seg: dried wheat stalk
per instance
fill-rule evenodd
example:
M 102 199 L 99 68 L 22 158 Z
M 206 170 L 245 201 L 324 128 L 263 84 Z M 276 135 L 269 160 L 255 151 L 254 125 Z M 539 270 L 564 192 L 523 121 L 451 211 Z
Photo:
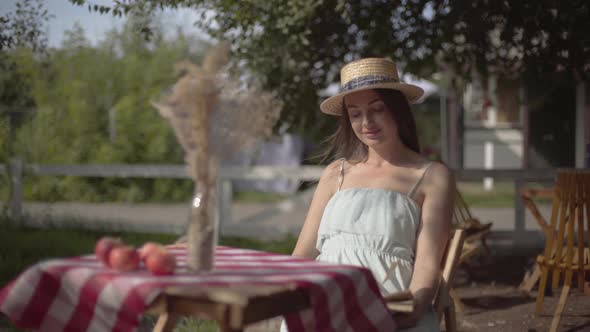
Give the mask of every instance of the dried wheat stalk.
M 172 92 L 157 103 L 152 103 L 163 117 L 169 121 L 179 142 L 185 151 L 185 161 L 190 169 L 190 173 L 195 182 L 195 195 L 192 203 L 188 233 L 188 245 L 189 249 L 188 264 L 192 270 L 212 270 L 215 233 L 214 217 L 216 212 L 215 195 L 217 182 L 219 161 L 253 145 L 257 139 L 270 136 L 273 127 L 278 118 L 282 105 L 269 94 L 264 92 L 257 86 L 246 87 L 238 81 L 221 75 L 220 70 L 229 62 L 229 45 L 223 42 L 209 52 L 200 68 L 186 60 L 177 64 L 175 68 L 185 73 L 173 87 Z

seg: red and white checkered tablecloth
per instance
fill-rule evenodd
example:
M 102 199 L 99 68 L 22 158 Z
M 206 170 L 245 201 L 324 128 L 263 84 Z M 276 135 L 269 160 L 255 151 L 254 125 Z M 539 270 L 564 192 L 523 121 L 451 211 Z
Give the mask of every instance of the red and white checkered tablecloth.
M 219 246 L 216 251 L 214 271 L 201 274 L 190 274 L 186 268 L 186 248 L 171 245 L 170 250 L 175 254 L 179 264 L 173 276 L 154 276 L 144 269 L 127 273 L 120 273 L 103 266 L 93 255 L 44 261 L 32 266 L 0 291 L 0 308 L 18 327 L 46 331 L 135 331 L 146 309 L 165 287 L 174 286 L 205 287 L 221 287 L 229 285 L 247 285 L 294 284 L 308 294 L 311 304 L 310 308 L 285 317 L 290 331 L 395 331 L 395 324 L 380 295 L 377 283 L 369 270 L 359 267 L 326 263 L 252 250 Z

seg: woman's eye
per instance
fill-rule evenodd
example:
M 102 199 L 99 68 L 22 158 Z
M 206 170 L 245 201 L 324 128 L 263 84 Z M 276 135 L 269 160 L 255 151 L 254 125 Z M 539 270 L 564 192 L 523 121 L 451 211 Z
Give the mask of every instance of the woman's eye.
M 377 106 L 379 107 L 375 107 L 374 110 L 373 108 L 374 112 L 382 112 L 386 109 L 382 106 Z
M 360 114 L 359 112 L 354 112 L 350 114 L 350 117 L 353 118 L 357 118 L 361 115 Z

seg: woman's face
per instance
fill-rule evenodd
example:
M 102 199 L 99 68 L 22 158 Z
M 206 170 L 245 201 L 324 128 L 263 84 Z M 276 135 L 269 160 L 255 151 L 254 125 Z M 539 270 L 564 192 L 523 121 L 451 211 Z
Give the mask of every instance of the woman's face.
M 377 92 L 373 90 L 364 90 L 349 94 L 344 99 L 345 107 L 349 117 L 352 129 L 360 140 L 368 146 L 372 146 L 388 142 L 398 135 L 396 125 L 390 110 L 387 107 Z

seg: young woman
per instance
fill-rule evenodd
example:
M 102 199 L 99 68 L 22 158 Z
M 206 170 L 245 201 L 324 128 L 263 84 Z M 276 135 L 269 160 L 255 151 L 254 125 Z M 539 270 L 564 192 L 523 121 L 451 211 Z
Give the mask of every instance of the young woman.
M 384 296 L 409 289 L 416 300 L 416 311 L 411 314 L 395 314 L 394 318 L 399 328 L 409 331 L 439 331 L 439 323 L 432 309 L 432 301 L 438 285 L 440 264 L 449 235 L 455 185 L 451 172 L 443 164 L 431 162 L 421 156 L 414 118 L 409 105 L 424 93 L 419 87 L 400 82 L 395 64 L 388 59 L 366 58 L 348 64 L 341 69 L 341 92 L 323 102 L 320 107 L 322 111 L 339 117 L 339 128 L 331 139 L 331 152 L 336 160 L 328 165 L 320 179 L 306 219 L 292 255 L 329 262 L 360 265 L 370 269 L 377 281 Z

